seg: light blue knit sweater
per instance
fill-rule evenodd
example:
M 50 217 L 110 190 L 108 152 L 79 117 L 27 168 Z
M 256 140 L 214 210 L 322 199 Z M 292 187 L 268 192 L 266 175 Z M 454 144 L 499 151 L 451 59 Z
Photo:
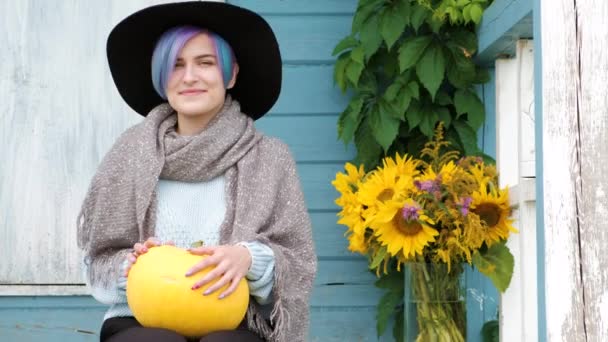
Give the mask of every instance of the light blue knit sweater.
M 207 182 L 191 183 L 160 179 L 157 186 L 157 194 L 158 204 L 156 225 L 155 229 L 156 237 L 163 241 L 174 241 L 177 247 L 188 248 L 193 241 L 203 240 L 206 246 L 218 245 L 219 239 L 219 228 L 224 218 L 226 209 L 225 188 L 225 178 L 221 176 Z M 249 242 L 245 241 L 241 243 L 248 248 L 252 256 L 252 263 L 247 277 L 250 293 L 260 304 L 268 304 L 274 279 L 274 254 L 268 246 L 254 241 Z M 91 287 L 92 296 L 97 300 L 111 306 L 104 316 L 104 320 L 112 317 L 127 316 L 134 316 L 126 303 L 126 278 L 121 276 L 115 288 L 109 289 Z

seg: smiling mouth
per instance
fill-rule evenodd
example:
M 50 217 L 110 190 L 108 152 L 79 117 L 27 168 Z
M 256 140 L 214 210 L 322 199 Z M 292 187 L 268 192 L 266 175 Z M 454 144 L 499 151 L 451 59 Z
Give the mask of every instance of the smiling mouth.
M 179 93 L 182 95 L 189 96 L 202 94 L 203 93 L 207 91 L 202 90 L 198 90 L 196 91 L 186 91 Z

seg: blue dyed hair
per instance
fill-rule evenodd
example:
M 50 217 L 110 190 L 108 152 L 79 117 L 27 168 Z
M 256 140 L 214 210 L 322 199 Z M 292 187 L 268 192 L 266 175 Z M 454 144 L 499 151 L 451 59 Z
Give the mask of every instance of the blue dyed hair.
M 235 61 L 233 50 L 223 38 L 215 33 L 199 27 L 193 26 L 178 26 L 170 29 L 163 33 L 156 44 L 152 57 L 152 65 L 151 69 L 153 85 L 156 91 L 163 99 L 167 100 L 166 91 L 167 84 L 170 75 L 173 70 L 179 53 L 186 43 L 195 36 L 201 33 L 207 34 L 211 39 L 214 45 L 218 63 L 222 74 L 224 85 L 227 88 L 232 77 Z

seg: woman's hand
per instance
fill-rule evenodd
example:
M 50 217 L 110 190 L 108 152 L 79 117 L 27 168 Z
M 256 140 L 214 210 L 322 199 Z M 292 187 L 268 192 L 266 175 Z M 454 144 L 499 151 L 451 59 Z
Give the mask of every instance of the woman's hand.
M 127 264 L 124 275 L 127 276 L 132 266 L 136 262 L 137 258 L 148 251 L 148 249 L 157 246 L 161 246 L 163 243 L 158 239 L 154 237 L 150 237 L 143 243 L 136 243 L 133 247 L 133 251 L 127 255 Z M 168 241 L 163 244 L 168 245 L 174 245 L 173 241 Z
M 204 292 L 204 295 L 208 295 L 223 287 L 225 284 L 230 284 L 227 290 L 220 294 L 219 299 L 226 297 L 235 291 L 240 281 L 247 273 L 251 264 L 252 258 L 250 253 L 247 247 L 240 245 L 225 245 L 221 246 L 213 246 L 193 248 L 189 249 L 189 252 L 196 255 L 209 255 L 191 268 L 186 274 L 187 278 L 199 271 L 211 266 L 216 267 L 208 273 L 202 278 L 193 284 L 192 290 L 195 290 L 218 278 L 220 278 Z

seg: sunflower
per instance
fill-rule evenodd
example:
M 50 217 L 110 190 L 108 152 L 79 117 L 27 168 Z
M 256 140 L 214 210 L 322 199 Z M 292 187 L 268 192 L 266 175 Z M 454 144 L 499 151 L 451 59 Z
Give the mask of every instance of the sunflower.
M 397 167 L 387 165 L 386 167 L 377 169 L 366 177 L 365 181 L 361 185 L 357 193 L 359 202 L 367 208 L 365 217 L 368 224 L 374 218 L 378 211 L 379 207 L 389 203 L 393 203 L 408 195 L 413 185 L 406 177 L 397 178 Z
M 395 159 L 388 157 L 383 160 L 384 169 L 391 168 L 396 169 L 396 181 L 403 177 L 407 177 L 410 181 L 420 173 L 417 169 L 418 165 L 418 161 L 410 157 L 408 158 L 407 154 L 402 157 L 397 153 L 395 156 Z
M 392 202 L 381 206 L 380 209 L 374 219 L 370 224 L 378 241 L 387 248 L 388 253 L 392 256 L 402 257 L 403 261 L 412 259 L 417 255 L 422 255 L 425 246 L 434 241 L 438 233 L 431 225 L 435 223 L 425 215 L 419 205 L 410 198 L 404 200 Z
M 485 229 L 484 241 L 488 247 L 502 240 L 506 240 L 511 232 L 519 232 L 512 225 L 513 220 L 509 219 L 510 213 L 509 201 L 508 194 L 508 190 L 497 190 L 492 187 L 492 183 L 480 185 L 479 191 L 475 191 L 472 196 L 471 212 L 478 216 L 482 225 Z M 492 188 L 488 192 L 488 185 Z
M 365 174 L 364 169 L 362 164 L 358 169 L 355 165 L 350 163 L 346 163 L 345 167 L 346 173 L 337 172 L 336 178 L 331 184 L 342 194 L 355 192 L 358 187 L 362 178 L 363 178 Z

